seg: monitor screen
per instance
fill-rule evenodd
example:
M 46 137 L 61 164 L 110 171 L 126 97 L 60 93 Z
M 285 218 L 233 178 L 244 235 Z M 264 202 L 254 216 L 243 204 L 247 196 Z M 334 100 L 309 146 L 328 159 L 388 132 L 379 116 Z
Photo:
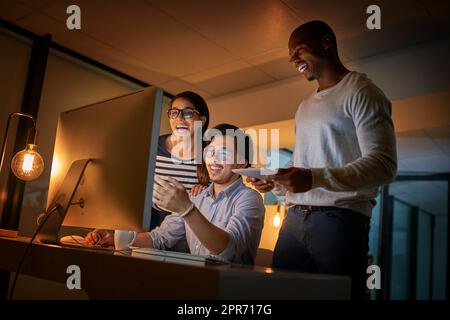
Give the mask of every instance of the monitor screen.
M 48 199 L 47 210 L 56 203 L 62 204 L 70 196 L 77 179 L 73 174 L 73 166 L 79 160 L 90 159 L 80 177 L 79 182 L 63 221 L 63 225 L 70 226 L 145 231 L 149 230 L 151 215 L 153 182 L 161 117 L 163 93 L 161 89 L 147 88 L 142 90 L 65 112 L 60 114 L 57 129 Z M 48 221 L 40 237 L 45 239 L 46 228 L 49 233 L 54 222 Z M 49 220 L 58 219 L 56 215 Z M 68 174 L 72 169 L 72 177 Z

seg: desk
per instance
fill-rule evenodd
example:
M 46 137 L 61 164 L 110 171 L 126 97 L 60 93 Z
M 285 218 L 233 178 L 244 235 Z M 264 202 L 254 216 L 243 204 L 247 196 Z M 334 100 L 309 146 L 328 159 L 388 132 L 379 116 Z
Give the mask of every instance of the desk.
M 150 260 L 100 251 L 34 243 L 30 249 L 20 273 L 65 284 L 69 276 L 66 272 L 68 265 L 78 265 L 81 270 L 81 287 L 91 299 L 260 299 L 348 299 L 350 295 L 350 281 L 349 277 L 328 275 L 275 271 L 269 268 L 231 265 L 191 266 Z M 15 271 L 30 239 L 21 237 L 14 239 L 0 237 L 0 269 L 11 271 Z

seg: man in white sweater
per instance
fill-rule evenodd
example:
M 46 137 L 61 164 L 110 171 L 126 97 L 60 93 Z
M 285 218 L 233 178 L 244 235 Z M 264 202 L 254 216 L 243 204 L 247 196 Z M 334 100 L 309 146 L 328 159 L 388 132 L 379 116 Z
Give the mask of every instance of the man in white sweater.
M 352 279 L 352 298 L 359 299 L 364 297 L 367 276 L 366 271 L 367 265 L 368 237 L 371 213 L 379 187 L 394 180 L 397 168 L 395 135 L 391 115 L 391 103 L 377 86 L 363 74 L 346 69 L 339 59 L 335 35 L 331 28 L 323 21 L 311 21 L 300 26 L 292 32 L 288 43 L 291 62 L 308 81 L 317 81 L 319 88 L 301 103 L 295 116 L 296 132 L 293 167 L 279 170 L 273 179 L 265 180 L 247 179 L 261 192 L 272 191 L 277 194 L 286 194 L 286 199 L 290 207 L 281 229 L 274 253 L 273 267 L 293 269 L 301 271 L 349 275 Z

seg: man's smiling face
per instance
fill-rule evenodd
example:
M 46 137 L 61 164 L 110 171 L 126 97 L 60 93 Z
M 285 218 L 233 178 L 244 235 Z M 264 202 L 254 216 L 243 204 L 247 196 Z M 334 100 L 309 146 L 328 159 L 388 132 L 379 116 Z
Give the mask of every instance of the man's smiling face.
M 245 164 L 237 164 L 236 147 L 235 148 L 236 138 L 228 135 L 219 135 L 214 137 L 209 145 L 205 148 L 204 157 L 210 180 L 216 183 L 223 184 L 232 180 L 237 175 L 231 171 L 234 169 L 245 167 Z
M 290 62 L 294 64 L 296 69 L 302 74 L 303 74 L 308 81 L 317 80 L 321 73 L 323 62 L 323 55 L 319 54 L 320 48 L 315 48 L 310 40 L 309 42 L 305 37 L 298 36 L 289 38 L 289 44 L 288 46 L 289 50 Z

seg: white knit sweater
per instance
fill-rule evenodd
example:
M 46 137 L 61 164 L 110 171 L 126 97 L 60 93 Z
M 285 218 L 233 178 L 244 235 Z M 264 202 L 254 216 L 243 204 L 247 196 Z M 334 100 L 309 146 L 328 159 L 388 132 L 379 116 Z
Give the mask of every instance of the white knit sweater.
M 395 177 L 397 167 L 395 135 L 391 115 L 391 103 L 377 86 L 363 74 L 356 72 L 350 72 L 335 86 L 311 95 L 301 103 L 295 116 L 296 126 L 296 140 L 293 161 L 294 167 L 311 168 L 313 175 L 313 189 L 304 193 L 286 193 L 287 203 L 294 204 L 343 207 L 351 209 L 369 216 L 374 205 L 379 186 L 391 182 Z M 275 193 L 282 193 L 281 188 L 276 188 Z

